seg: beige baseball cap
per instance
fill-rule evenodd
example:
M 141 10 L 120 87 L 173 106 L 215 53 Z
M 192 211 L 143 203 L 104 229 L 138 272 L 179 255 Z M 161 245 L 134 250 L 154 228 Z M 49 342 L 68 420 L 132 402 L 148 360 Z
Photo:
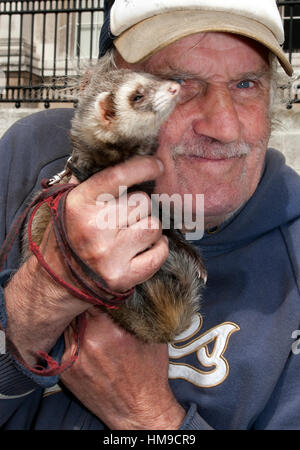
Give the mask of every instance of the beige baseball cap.
M 282 47 L 284 40 L 284 29 L 277 5 L 275 0 L 115 0 L 110 12 L 110 32 L 113 38 L 113 43 L 123 58 L 130 63 L 136 63 L 141 62 L 168 45 L 184 37 L 201 32 L 226 32 L 241 35 L 255 40 L 263 45 L 276 55 L 283 68 L 288 75 L 292 75 L 293 69 Z

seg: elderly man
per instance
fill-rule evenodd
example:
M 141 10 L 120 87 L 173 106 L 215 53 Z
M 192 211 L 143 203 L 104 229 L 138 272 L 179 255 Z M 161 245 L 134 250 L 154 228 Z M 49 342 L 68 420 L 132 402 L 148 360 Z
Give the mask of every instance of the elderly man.
M 114 59 L 118 67 L 127 67 L 179 80 L 181 84 L 180 98 L 173 113 L 161 128 L 156 157 L 139 157 L 95 175 L 75 188 L 67 197 L 66 222 L 68 236 L 76 251 L 114 290 L 125 291 L 153 276 L 168 256 L 168 245 L 160 230 L 143 230 L 134 224 L 125 229 L 100 231 L 95 225 L 97 212 L 96 199 L 100 192 L 116 194 L 119 185 L 131 186 L 154 178 L 156 193 L 205 194 L 205 232 L 202 239 L 194 243 L 200 250 L 207 266 L 208 280 L 203 296 L 201 310 L 187 331 L 169 346 L 143 343 L 114 324 L 105 313 L 73 296 L 52 280 L 32 257 L 16 271 L 18 264 L 18 249 L 14 246 L 1 277 L 2 290 L 1 323 L 7 337 L 7 353 L 2 356 L 0 368 L 0 409 L 3 428 L 62 429 L 278 429 L 300 429 L 299 371 L 300 359 L 296 340 L 300 321 L 299 282 L 300 205 L 300 179 L 294 171 L 286 166 L 279 152 L 267 149 L 270 131 L 277 59 L 290 76 L 293 70 L 281 49 L 283 30 L 275 1 L 237 0 L 183 0 L 139 2 L 116 0 L 104 24 L 101 42 L 101 56 Z M 61 170 L 70 148 L 67 137 L 71 111 L 57 110 L 38 114 L 21 121 L 8 132 L 1 142 L 2 237 L 30 194 L 38 188 L 40 179 Z M 37 350 L 48 352 L 63 364 L 71 357 L 76 347 L 72 320 L 86 310 L 87 324 L 77 361 L 58 378 L 46 370 L 44 377 L 31 369 L 37 364 Z M 50 227 L 43 238 L 42 249 L 44 257 L 62 278 L 69 279 Z

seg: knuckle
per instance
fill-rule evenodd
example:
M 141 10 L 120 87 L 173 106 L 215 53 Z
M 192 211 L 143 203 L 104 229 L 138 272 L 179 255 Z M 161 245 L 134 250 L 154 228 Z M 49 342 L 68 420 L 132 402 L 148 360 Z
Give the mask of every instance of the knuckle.
M 125 180 L 124 174 L 124 170 L 121 165 L 117 165 L 107 170 L 107 171 L 105 175 L 107 180 L 108 184 L 114 187 L 118 186 L 124 183 L 124 178 Z
M 71 192 L 70 192 L 66 199 L 66 214 L 72 217 L 77 216 L 80 209 L 79 206 L 79 201 L 78 197 L 74 191 L 73 191 Z
M 164 241 L 161 248 L 162 252 L 162 256 L 165 261 L 168 257 L 170 252 L 169 245 L 167 241 Z
M 153 253 L 149 259 L 148 266 L 148 270 L 153 273 L 154 272 L 156 272 L 163 264 L 164 263 L 167 256 L 168 255 L 164 255 L 163 252 L 155 252 L 157 253 Z
M 106 243 L 102 241 L 100 245 L 99 243 L 95 249 L 95 254 L 96 258 L 101 260 L 105 259 L 111 255 L 111 248 L 106 241 Z
M 145 155 L 143 158 L 142 162 L 146 170 L 152 174 L 157 175 L 160 169 L 159 168 L 157 158 L 154 157 L 149 155 Z
M 95 355 L 99 350 L 100 345 L 98 340 L 95 340 L 94 336 L 90 337 L 88 334 L 85 339 L 85 346 L 86 352 L 90 355 Z M 86 372 L 86 369 L 85 370 Z
M 149 196 L 149 195 L 142 191 L 134 191 L 136 192 L 129 193 L 128 196 L 128 200 L 129 206 L 131 203 L 135 206 L 136 203 L 139 203 L 143 205 L 147 206 L 148 210 L 150 210 L 151 204 L 151 200 Z
M 103 268 L 101 272 L 101 275 L 108 284 L 110 287 L 118 285 L 120 280 L 121 280 L 124 275 L 124 271 L 121 266 L 122 265 L 112 264 L 106 264 Z
M 155 241 L 159 238 L 160 232 L 160 230 L 154 229 L 149 226 L 143 226 L 143 228 L 138 228 L 136 229 L 134 238 L 139 242 L 142 243 L 149 243 Z M 145 225 L 145 224 L 146 223 L 142 224 Z
M 124 272 L 123 271 L 120 267 L 115 267 L 117 266 L 111 267 L 111 266 L 105 269 L 104 268 L 102 275 L 105 281 L 108 285 L 110 288 L 114 290 L 119 288 L 121 280 L 122 280 L 124 276 Z

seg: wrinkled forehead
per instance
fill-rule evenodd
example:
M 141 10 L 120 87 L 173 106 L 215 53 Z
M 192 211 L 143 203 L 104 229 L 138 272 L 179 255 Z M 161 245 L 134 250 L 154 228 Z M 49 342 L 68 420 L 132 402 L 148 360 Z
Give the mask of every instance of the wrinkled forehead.
M 141 64 L 131 66 L 132 68 L 145 70 L 150 72 L 163 71 L 163 69 L 170 67 L 179 67 L 183 70 L 188 70 L 197 71 L 204 65 L 213 65 L 212 70 L 221 70 L 224 65 L 231 66 L 237 69 L 240 65 L 245 71 L 260 70 L 269 66 L 269 50 L 265 47 L 254 40 L 230 33 L 211 32 L 209 33 L 199 33 L 185 37 L 171 44 L 153 55 Z

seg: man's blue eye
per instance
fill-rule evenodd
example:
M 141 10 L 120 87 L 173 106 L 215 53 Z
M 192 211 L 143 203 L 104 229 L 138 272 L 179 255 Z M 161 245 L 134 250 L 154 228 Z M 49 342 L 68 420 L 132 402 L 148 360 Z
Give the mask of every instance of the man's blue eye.
M 252 81 L 244 80 L 242 81 L 237 84 L 237 88 L 242 89 L 247 89 L 253 87 L 253 83 Z

